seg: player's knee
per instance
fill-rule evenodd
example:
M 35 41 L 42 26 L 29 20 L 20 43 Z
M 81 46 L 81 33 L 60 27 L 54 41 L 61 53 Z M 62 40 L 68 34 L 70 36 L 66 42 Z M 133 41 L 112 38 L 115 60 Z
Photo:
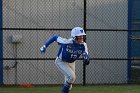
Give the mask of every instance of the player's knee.
M 74 83 L 74 82 L 76 78 L 76 76 L 74 75 L 69 77 L 70 83 Z

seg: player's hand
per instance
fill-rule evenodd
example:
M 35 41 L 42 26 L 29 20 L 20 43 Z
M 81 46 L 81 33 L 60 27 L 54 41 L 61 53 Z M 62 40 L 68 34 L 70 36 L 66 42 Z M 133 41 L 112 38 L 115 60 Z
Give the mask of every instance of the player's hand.
M 83 54 L 83 61 L 85 65 L 89 65 L 90 61 L 88 54 L 85 52 Z
M 45 53 L 46 49 L 46 46 L 44 44 L 40 49 L 41 54 L 42 53 Z

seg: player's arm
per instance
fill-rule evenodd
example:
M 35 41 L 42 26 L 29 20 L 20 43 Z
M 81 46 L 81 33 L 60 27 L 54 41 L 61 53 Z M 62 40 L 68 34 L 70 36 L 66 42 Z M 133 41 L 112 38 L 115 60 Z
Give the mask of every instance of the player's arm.
M 68 39 L 60 37 L 57 38 L 57 43 L 60 44 L 66 44 L 73 43 L 72 39 L 73 40 L 72 38 Z
M 56 35 L 53 36 L 47 40 L 45 44 L 40 48 L 41 53 L 45 53 L 46 49 L 49 45 L 55 41 L 57 41 L 58 36 Z
M 90 60 L 88 52 L 87 44 L 85 43 L 84 42 L 85 50 L 82 55 L 83 57 L 83 61 L 85 65 L 88 65 L 90 62 Z

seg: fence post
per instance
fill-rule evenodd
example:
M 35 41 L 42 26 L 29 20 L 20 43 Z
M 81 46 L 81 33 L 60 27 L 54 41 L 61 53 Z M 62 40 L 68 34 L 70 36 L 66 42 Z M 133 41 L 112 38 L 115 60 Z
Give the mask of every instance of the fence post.
M 3 57 L 3 38 L 2 25 L 2 0 L 0 0 L 0 29 L 1 27 L 0 32 L 0 85 L 4 84 L 3 83 L 3 59 L 2 61 Z
M 83 27 L 86 33 L 86 0 L 84 0 L 84 12 L 83 10 L 84 15 L 83 24 L 84 22 L 83 26 L 85 27 Z M 87 84 L 86 83 L 86 66 L 83 61 L 83 85 Z M 85 35 L 84 41 L 86 42 L 86 37 Z

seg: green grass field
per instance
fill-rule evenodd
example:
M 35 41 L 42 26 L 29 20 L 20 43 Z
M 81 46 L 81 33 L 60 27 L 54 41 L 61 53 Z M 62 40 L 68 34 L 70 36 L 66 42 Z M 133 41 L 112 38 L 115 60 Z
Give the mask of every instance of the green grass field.
M 90 85 L 90 86 L 88 85 L 86 86 L 73 86 L 73 89 L 69 92 L 72 93 L 140 93 L 140 85 Z M 0 93 L 62 93 L 60 92 L 61 90 L 61 86 L 53 86 L 47 87 L 49 86 L 44 87 L 44 86 L 42 87 L 38 87 L 26 88 L 10 87 L 0 87 Z

